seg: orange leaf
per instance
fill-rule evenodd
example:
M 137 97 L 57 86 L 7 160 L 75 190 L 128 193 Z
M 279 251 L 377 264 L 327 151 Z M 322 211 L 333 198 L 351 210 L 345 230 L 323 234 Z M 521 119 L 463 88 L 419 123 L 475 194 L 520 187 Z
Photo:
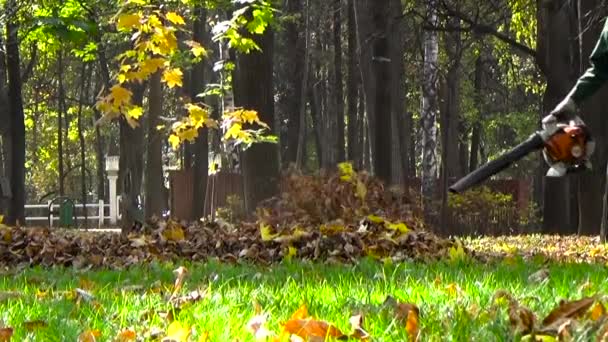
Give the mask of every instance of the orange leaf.
M 80 334 L 78 338 L 78 342 L 96 342 L 96 338 L 100 336 L 101 336 L 101 334 L 99 330 L 87 330 Z
M 606 310 L 602 303 L 600 302 L 598 302 L 592 309 L 590 315 L 592 320 L 595 321 L 596 321 L 606 314 Z
M 284 330 L 289 333 L 296 335 L 305 339 L 314 338 L 339 337 L 343 337 L 345 336 L 339 329 L 324 321 L 315 320 L 311 318 L 306 319 L 300 319 L 290 320 L 284 324 Z
M 408 313 L 407 317 L 406 326 L 406 330 L 408 334 L 408 340 L 411 341 L 418 341 L 419 331 L 419 319 L 417 311 L 411 309 Z
M 294 312 L 290 318 L 290 320 L 293 320 L 304 319 L 308 317 L 308 312 L 307 307 L 303 304 L 302 304 L 299 309 Z
M 0 328 L 0 342 L 8 342 L 10 341 L 13 334 L 13 329 L 9 327 L 3 327 L 5 328 Z
M 123 330 L 123 331 L 119 333 L 114 341 L 117 342 L 122 342 L 135 341 L 136 339 L 136 334 L 133 330 L 127 329 L 128 330 Z

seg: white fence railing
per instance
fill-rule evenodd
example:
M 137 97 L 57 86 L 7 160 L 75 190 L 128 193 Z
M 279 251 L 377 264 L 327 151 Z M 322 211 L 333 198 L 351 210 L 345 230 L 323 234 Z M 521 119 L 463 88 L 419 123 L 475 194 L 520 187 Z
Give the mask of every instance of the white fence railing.
M 53 203 L 51 206 L 51 201 L 48 201 L 47 204 L 25 204 L 26 215 L 26 221 L 28 225 L 35 224 L 48 224 L 52 229 L 53 223 L 59 221 L 60 216 L 51 214 L 61 207 L 60 203 Z M 111 215 L 110 204 L 105 203 L 102 199 L 97 203 L 89 203 L 85 204 L 87 211 L 87 220 L 90 222 L 97 222 L 98 229 L 102 227 L 107 223 L 111 223 Z M 85 218 L 82 204 L 80 203 L 74 202 L 74 212 L 79 213 L 73 217 L 77 220 L 73 224 L 84 223 Z M 33 211 L 37 214 L 43 213 L 47 216 L 27 216 L 27 215 Z M 51 213 L 49 215 L 49 208 Z

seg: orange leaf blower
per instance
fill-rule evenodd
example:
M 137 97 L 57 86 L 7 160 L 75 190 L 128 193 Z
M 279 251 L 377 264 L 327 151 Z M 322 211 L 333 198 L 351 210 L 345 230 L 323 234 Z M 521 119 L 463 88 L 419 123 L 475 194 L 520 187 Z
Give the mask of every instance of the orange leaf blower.
M 453 193 L 461 193 L 479 184 L 532 152 L 542 149 L 545 161 L 550 167 L 547 176 L 559 177 L 570 173 L 589 169 L 591 165 L 587 157 L 590 153 L 589 149 L 593 147 L 590 133 L 586 127 L 572 123 L 568 125 L 561 124 L 551 135 L 546 131 L 537 131 L 526 140 L 504 154 L 482 166 L 459 180 L 448 189 Z

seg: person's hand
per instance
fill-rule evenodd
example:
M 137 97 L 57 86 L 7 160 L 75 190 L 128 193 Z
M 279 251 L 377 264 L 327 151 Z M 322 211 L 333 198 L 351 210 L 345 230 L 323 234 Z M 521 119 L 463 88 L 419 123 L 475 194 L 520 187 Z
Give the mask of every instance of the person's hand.
M 591 169 L 592 166 L 590 160 L 595 148 L 595 142 L 592 138 L 589 130 L 582 119 L 576 114 L 577 110 L 577 105 L 573 100 L 567 97 L 555 107 L 551 113 L 543 118 L 542 123 L 542 133 L 544 141 L 548 139 L 560 129 L 565 126 L 573 125 L 582 127 L 586 132 L 588 139 L 585 148 L 585 155 L 583 158 L 585 169 Z M 544 156 L 549 164 L 548 156 Z M 557 172 L 560 174 L 563 172 Z
M 563 100 L 553 109 L 549 115 L 545 116 L 542 120 L 543 138 L 546 140 L 556 132 L 563 126 L 571 124 L 585 126 L 584 122 L 576 114 L 577 106 L 571 98 L 568 97 Z

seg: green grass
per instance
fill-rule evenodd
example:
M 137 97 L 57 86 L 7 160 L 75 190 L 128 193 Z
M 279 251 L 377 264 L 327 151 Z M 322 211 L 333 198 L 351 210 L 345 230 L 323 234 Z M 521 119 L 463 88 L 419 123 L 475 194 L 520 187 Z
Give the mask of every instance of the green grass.
M 528 283 L 528 277 L 543 265 L 528 262 L 484 264 L 474 263 L 455 265 L 447 263 L 384 265 L 364 260 L 357 266 L 346 266 L 297 263 L 278 265 L 269 268 L 246 265 L 234 266 L 210 262 L 205 264 L 183 264 L 190 272 L 186 279 L 184 291 L 208 286 L 210 295 L 177 314 L 176 320 L 194 325 L 195 335 L 208 332 L 211 341 L 254 341 L 244 326 L 254 314 L 253 302 L 257 301 L 270 314 L 269 329 L 280 332 L 280 322 L 285 321 L 304 302 L 311 315 L 333 323 L 345 333 L 350 333 L 349 317 L 359 310 L 368 310 L 363 326 L 376 341 L 404 341 L 408 338 L 403 324 L 394 320 L 391 314 L 369 308 L 381 305 L 389 294 L 401 301 L 415 303 L 421 310 L 422 341 L 513 341 L 506 312 L 501 310 L 495 318 L 485 315 L 476 316 L 466 312 L 474 307 L 487 308 L 496 290 L 507 289 L 542 318 L 563 298 L 576 299 L 588 294 L 608 291 L 608 269 L 603 265 L 575 264 L 549 264 L 550 279 L 543 283 Z M 141 285 L 145 288 L 155 288 L 159 281 L 170 287 L 175 278 L 173 271 L 178 265 L 160 265 L 154 264 L 120 271 L 79 271 L 63 268 L 42 269 L 36 268 L 0 276 L 0 291 L 18 291 L 24 293 L 20 298 L 0 300 L 0 322 L 14 328 L 13 341 L 75 341 L 80 333 L 87 328 L 101 330 L 101 341 L 111 340 L 122 329 L 132 327 L 141 335 L 145 328 L 166 328 L 167 324 L 158 314 L 147 320 L 141 317 L 143 312 L 151 309 L 157 311 L 168 309 L 163 294 L 147 291 L 121 291 L 129 285 Z M 90 291 L 101 305 L 101 311 L 85 303 L 77 307 L 73 299 L 60 294 L 63 290 L 72 290 L 82 285 L 80 279 L 86 279 L 94 284 Z M 44 320 L 49 326 L 29 334 L 23 329 L 23 321 Z M 453 282 L 463 290 L 454 296 L 444 289 Z M 38 291 L 49 291 L 47 296 L 37 297 Z M 580 286 L 588 281 L 592 284 L 584 290 Z

